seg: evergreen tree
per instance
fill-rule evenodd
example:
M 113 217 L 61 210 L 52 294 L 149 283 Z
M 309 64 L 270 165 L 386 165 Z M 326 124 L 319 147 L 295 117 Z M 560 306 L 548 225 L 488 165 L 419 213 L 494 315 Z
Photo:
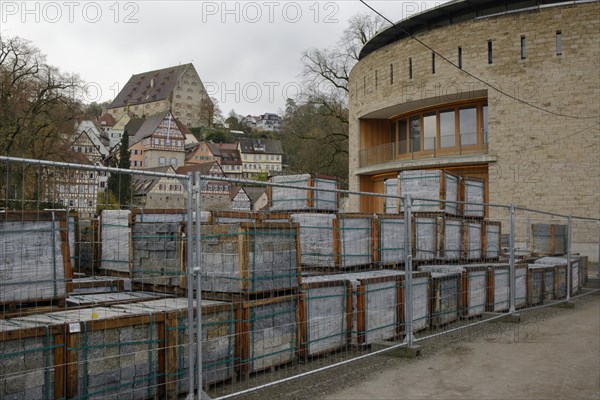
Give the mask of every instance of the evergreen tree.
M 114 196 L 122 206 L 128 205 L 131 199 L 131 175 L 120 173 L 111 173 L 107 183 L 107 188 Z M 119 155 L 118 168 L 123 169 L 130 169 L 129 137 L 129 136 L 126 130 L 122 136 Z

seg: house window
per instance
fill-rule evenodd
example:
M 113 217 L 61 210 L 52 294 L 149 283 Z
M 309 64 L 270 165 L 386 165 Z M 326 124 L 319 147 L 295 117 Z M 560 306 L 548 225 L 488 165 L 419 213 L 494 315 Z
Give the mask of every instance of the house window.
M 432 150 L 436 147 L 435 145 L 437 129 L 437 123 L 436 112 L 432 113 L 426 114 L 423 117 L 423 131 L 424 141 L 423 150 Z
M 413 77 L 413 73 L 412 58 L 409 58 L 409 79 L 412 79 Z
M 462 68 L 462 48 L 460 47 L 458 47 L 458 66 L 461 70 Z
M 432 74 L 435 74 L 435 52 L 432 52 L 431 55 L 432 59 L 431 57 L 432 69 Z
M 492 46 L 492 40 L 488 40 L 487 45 L 488 60 L 488 64 L 492 64 L 493 63 Z
M 459 110 L 459 119 L 460 135 L 461 145 L 473 145 L 477 143 L 477 116 L 476 107 L 467 107 Z
M 159 165 L 161 166 L 165 166 L 166 164 L 166 158 L 164 157 L 159 157 Z
M 561 31 L 557 31 L 556 34 L 556 54 L 557 56 L 562 55 L 562 35 Z
M 394 81 L 393 70 L 393 64 L 390 64 L 390 85 L 393 85 Z
M 415 152 L 420 150 L 420 143 L 421 123 L 420 116 L 415 116 L 410 118 L 409 123 L 409 131 L 411 147 L 411 152 Z
M 171 158 L 170 161 L 170 165 L 175 166 L 173 167 L 177 167 L 178 163 L 178 160 L 175 158 Z
M 525 35 L 522 35 L 520 40 L 521 46 L 521 59 L 526 59 L 526 39 Z
M 159 184 L 159 190 L 165 190 L 165 184 Z
M 93 201 L 92 200 L 88 200 L 88 207 L 93 207 Z
M 68 203 L 69 203 L 69 207 L 74 207 L 74 200 L 72 199 L 70 199 Z
M 156 138 L 154 140 L 154 144 L 156 145 L 160 145 L 161 142 L 160 139 Z
M 440 147 L 453 147 L 455 144 L 455 110 L 447 110 L 445 111 L 441 111 L 439 115 L 440 125 Z

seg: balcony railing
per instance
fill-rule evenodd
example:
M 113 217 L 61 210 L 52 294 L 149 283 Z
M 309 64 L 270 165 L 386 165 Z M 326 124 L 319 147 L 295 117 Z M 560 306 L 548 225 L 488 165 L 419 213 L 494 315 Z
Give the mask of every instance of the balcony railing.
M 461 134 L 458 145 L 454 136 L 442 136 L 439 141 L 435 138 L 424 138 L 418 141 L 402 141 L 387 143 L 364 149 L 359 151 L 359 167 L 361 168 L 395 161 L 410 160 L 472 154 L 483 154 L 487 152 L 487 143 L 482 144 L 477 133 L 470 134 Z

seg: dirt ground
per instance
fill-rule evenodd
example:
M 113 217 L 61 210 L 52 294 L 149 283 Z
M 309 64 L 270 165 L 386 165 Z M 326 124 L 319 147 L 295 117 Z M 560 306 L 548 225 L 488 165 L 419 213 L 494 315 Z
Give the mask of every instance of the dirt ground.
M 522 312 L 520 324 L 492 322 L 465 329 L 456 333 L 421 342 L 423 355 L 414 361 L 387 356 L 375 356 L 270 388 L 242 397 L 247 400 L 280 399 L 302 400 L 315 399 L 333 400 L 384 399 L 496 399 L 600 399 L 600 292 L 573 300 L 575 309 L 548 307 Z M 273 377 L 265 377 L 266 381 L 272 381 Z

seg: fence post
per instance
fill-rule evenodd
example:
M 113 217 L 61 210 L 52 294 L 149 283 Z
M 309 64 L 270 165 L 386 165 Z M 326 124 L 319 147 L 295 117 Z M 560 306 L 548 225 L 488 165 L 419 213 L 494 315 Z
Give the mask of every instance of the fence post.
M 408 194 L 405 199 L 404 216 L 405 238 L 404 254 L 405 264 L 405 284 L 404 297 L 406 328 L 406 341 L 409 347 L 413 346 L 413 298 L 412 275 L 412 228 L 411 224 L 412 216 L 412 202 L 410 194 Z
M 193 398 L 194 392 L 194 361 L 195 357 L 194 346 L 194 332 L 193 328 L 194 324 L 194 316 L 193 271 L 193 211 L 193 184 L 192 175 L 190 172 L 188 175 L 187 187 L 188 201 L 187 218 L 186 237 L 187 253 L 186 258 L 187 262 L 186 275 L 186 285 L 188 301 L 188 374 L 189 385 L 188 386 L 188 399 Z
M 510 299 L 510 313 L 515 313 L 515 291 L 516 287 L 515 262 L 515 208 L 512 203 L 510 206 L 510 230 L 509 253 L 509 259 L 510 267 L 509 271 Z
M 198 393 L 197 397 L 199 400 L 203 399 L 203 379 L 202 374 L 203 370 L 202 345 L 202 304 L 201 265 L 201 203 L 201 176 L 199 172 L 196 172 L 195 180 L 196 184 L 196 188 L 195 192 L 196 196 L 196 235 L 195 239 L 196 263 L 194 266 L 194 272 L 196 276 L 196 285 L 197 321 L 197 330 L 196 334 L 197 340 L 197 366 Z
M 567 291 L 566 300 L 569 301 L 571 296 L 571 274 L 572 270 L 571 261 L 571 228 L 572 218 L 570 214 L 568 218 L 567 233 Z

